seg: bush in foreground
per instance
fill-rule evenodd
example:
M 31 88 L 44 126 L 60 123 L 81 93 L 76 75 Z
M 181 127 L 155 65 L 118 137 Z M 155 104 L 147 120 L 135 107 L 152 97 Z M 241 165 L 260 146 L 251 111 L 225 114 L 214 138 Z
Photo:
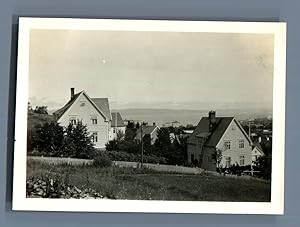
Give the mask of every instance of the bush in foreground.
M 98 153 L 99 154 L 95 155 L 93 165 L 97 167 L 108 167 L 112 166 L 112 162 L 108 155 L 106 153 L 102 152 L 98 152 Z

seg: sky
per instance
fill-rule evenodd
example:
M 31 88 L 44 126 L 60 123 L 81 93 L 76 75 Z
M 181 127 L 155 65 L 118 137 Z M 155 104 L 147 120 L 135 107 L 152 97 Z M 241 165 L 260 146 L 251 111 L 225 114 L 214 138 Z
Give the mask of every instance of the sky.
M 273 58 L 273 35 L 265 34 L 195 33 L 165 32 L 104 31 L 49 30 L 31 30 L 30 35 L 29 78 L 29 101 L 33 106 L 40 105 L 47 105 L 49 109 L 56 109 L 61 107 L 70 99 L 70 87 L 75 87 L 75 93 L 84 90 L 91 98 L 108 97 L 111 109 L 136 108 L 189 109 L 222 108 L 233 107 L 242 108 L 272 108 Z

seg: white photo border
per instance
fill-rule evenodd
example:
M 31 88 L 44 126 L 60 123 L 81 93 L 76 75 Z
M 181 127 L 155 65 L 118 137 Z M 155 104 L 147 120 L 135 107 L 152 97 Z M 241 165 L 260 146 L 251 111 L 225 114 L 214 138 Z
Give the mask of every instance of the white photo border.
M 285 134 L 285 104 L 286 64 L 286 22 L 227 22 L 205 21 L 137 20 L 111 19 L 85 19 L 63 18 L 42 18 L 20 17 L 19 22 L 16 101 L 15 125 L 14 163 L 13 178 L 13 197 L 12 206 L 13 210 L 44 211 L 96 212 L 136 212 L 159 213 L 211 213 L 234 214 L 275 214 L 280 215 L 284 214 L 284 168 Z M 29 41 L 31 29 L 47 29 L 96 30 L 119 31 L 150 31 L 173 32 L 203 32 L 226 33 L 239 33 L 274 34 L 274 61 L 273 94 L 273 124 L 272 167 L 276 166 L 276 168 L 272 168 L 271 185 L 271 202 L 216 202 L 194 201 L 157 201 L 131 200 L 63 199 L 52 199 L 26 198 L 26 178 L 27 114 L 28 90 L 29 64 Z

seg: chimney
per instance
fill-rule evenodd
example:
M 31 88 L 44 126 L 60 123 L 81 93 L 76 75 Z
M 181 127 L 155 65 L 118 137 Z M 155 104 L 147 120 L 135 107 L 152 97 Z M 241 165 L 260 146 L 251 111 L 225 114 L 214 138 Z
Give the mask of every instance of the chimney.
M 209 110 L 209 118 L 211 123 L 215 123 L 216 121 L 216 112 L 211 110 L 210 112 Z
M 216 122 L 216 112 L 211 110 L 210 112 L 209 110 L 209 130 L 211 133 L 214 129 Z
M 75 94 L 75 88 L 71 88 L 70 91 L 71 89 L 71 98 L 72 100 Z

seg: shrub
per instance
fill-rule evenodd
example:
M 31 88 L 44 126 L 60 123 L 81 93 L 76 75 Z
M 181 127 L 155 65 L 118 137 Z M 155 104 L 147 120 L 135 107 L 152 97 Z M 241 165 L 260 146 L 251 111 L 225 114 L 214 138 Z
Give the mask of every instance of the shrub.
M 64 128 L 54 121 L 50 123 L 45 123 L 37 132 L 33 139 L 32 147 L 30 147 L 30 139 L 31 134 L 29 134 L 28 140 L 29 148 L 31 149 L 30 154 L 33 155 L 54 156 L 57 157 L 67 157 L 89 159 L 93 159 L 93 153 L 95 149 L 92 142 L 91 143 L 91 138 L 87 130 L 87 127 L 80 122 L 75 126 L 71 124 Z
M 97 167 L 108 167 L 112 166 L 112 162 L 108 155 L 107 154 L 103 152 L 99 152 L 94 158 L 94 160 L 93 165 Z
M 266 155 L 268 156 L 263 156 L 258 159 L 257 162 L 257 166 L 256 168 L 260 171 L 259 176 L 265 179 L 271 179 L 271 172 L 272 160 L 272 156 L 270 155 Z
M 57 123 L 52 122 L 50 123 L 46 123 L 37 131 L 37 135 L 33 137 L 33 147 L 31 148 L 36 148 L 39 152 L 43 152 L 48 153 L 49 156 L 55 156 L 62 148 L 64 136 L 63 133 L 63 127 L 62 127 Z
M 65 130 L 66 134 L 65 133 L 64 146 L 63 145 L 64 149 L 63 155 L 65 156 L 77 158 L 84 158 L 91 159 L 94 149 L 93 144 L 89 135 L 86 125 L 84 125 L 79 121 L 76 126 L 75 126 L 70 123 Z
M 105 147 L 107 151 L 119 150 L 118 149 L 118 142 L 115 138 L 114 140 L 112 140 L 105 144 Z

